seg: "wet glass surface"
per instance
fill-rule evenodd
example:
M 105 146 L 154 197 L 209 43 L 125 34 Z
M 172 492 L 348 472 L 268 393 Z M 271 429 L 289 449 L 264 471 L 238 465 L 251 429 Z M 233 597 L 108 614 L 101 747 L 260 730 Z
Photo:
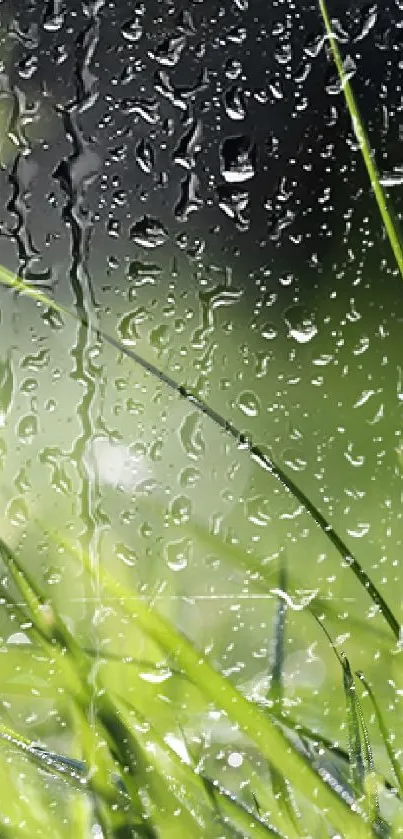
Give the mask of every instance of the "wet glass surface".
M 155 673 L 162 654 L 136 622 L 124 617 L 102 574 L 106 570 L 123 585 L 127 601 L 151 603 L 250 698 L 267 698 L 279 596 L 286 605 L 287 623 L 283 672 L 285 703 L 302 722 L 345 745 L 344 700 L 338 661 L 308 608 L 312 602 L 338 646 L 375 686 L 393 742 L 403 734 L 398 711 L 403 682 L 383 616 L 302 503 L 249 449 L 258 445 L 290 478 L 343 539 L 401 622 L 402 362 L 403 285 L 372 192 L 317 4 L 233 0 L 220 6 L 209 2 L 70 2 L 0 4 L 1 265 L 21 278 L 35 294 L 1 286 L 0 427 L 2 536 L 61 615 L 78 644 L 94 652 L 93 695 L 97 695 L 98 676 L 109 691 L 116 687 L 146 715 L 154 701 L 153 719 L 161 734 L 176 736 L 179 718 L 213 774 L 237 793 L 245 778 L 265 776 L 258 761 L 244 769 L 248 749 L 219 718 L 212 717 L 190 687 L 170 678 L 171 660 Z M 402 3 L 354 4 L 330 3 L 332 26 L 373 148 L 382 181 L 399 220 L 402 206 L 401 95 Z M 82 758 L 69 708 L 60 698 L 62 679 L 30 655 L 30 624 L 7 605 L 0 613 L 4 676 L 4 722 L 53 749 Z M 121 662 L 133 656 L 149 664 L 135 674 Z M 371 730 L 382 772 L 386 757 L 373 726 Z M 281 590 L 278 568 L 286 561 L 288 588 Z M 214 421 L 217 416 L 232 425 L 236 440 Z M 174 710 L 169 714 L 155 697 L 158 692 Z

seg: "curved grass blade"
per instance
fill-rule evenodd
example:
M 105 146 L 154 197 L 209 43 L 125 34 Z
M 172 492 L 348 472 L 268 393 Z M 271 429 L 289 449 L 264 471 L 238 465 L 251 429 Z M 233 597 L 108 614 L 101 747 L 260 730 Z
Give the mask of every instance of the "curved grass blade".
M 131 799 L 141 791 L 142 798 L 147 800 L 145 806 L 148 818 L 153 828 L 153 836 L 159 836 L 163 826 L 172 829 L 173 823 L 178 821 L 174 814 L 180 809 L 181 815 L 181 831 L 191 839 L 201 839 L 202 833 L 202 827 L 198 822 L 195 815 L 175 793 L 175 787 L 171 778 L 167 778 L 158 770 L 158 766 L 153 758 L 153 741 L 151 735 L 147 733 L 149 751 L 139 743 L 138 736 L 134 737 L 131 731 L 128 727 L 111 708 L 105 708 L 102 703 L 98 710 L 98 714 L 104 730 L 107 734 L 109 747 L 118 764 L 125 769 L 125 785 Z
M 277 611 L 275 620 L 274 633 L 274 645 L 270 687 L 268 693 L 268 699 L 270 700 L 280 708 L 282 703 L 284 690 L 283 685 L 283 677 L 284 655 L 287 605 L 286 599 L 282 597 L 278 597 Z M 280 561 L 278 583 L 278 589 L 287 594 L 288 592 L 288 581 L 285 555 L 283 551 L 280 556 Z
M 360 727 L 360 718 L 356 693 L 356 688 L 349 662 L 346 656 L 343 653 L 338 657 L 341 664 L 343 672 L 343 683 L 347 709 L 348 734 L 349 748 L 349 759 L 352 782 L 357 791 L 364 792 L 364 780 L 365 774 L 364 751 L 361 740 Z
M 400 273 L 403 279 L 403 252 L 401 236 L 391 208 L 388 201 L 380 180 L 379 174 L 372 150 L 352 87 L 346 75 L 342 58 L 333 31 L 326 0 L 318 0 L 320 11 L 326 31 L 332 55 L 338 74 L 353 127 L 376 200 L 381 217 Z
M 201 777 L 220 818 L 225 818 L 225 824 L 229 820 L 237 831 L 239 835 L 247 839 L 247 837 L 256 837 L 256 839 L 285 839 L 287 838 L 275 828 L 264 821 L 253 813 L 246 805 L 242 804 L 229 792 L 225 789 L 217 782 L 202 774 Z
M 22 753 L 42 771 L 52 776 L 56 775 L 80 793 L 88 794 L 91 790 L 88 778 L 88 767 L 84 761 L 53 752 L 15 732 L 2 724 L 0 724 L 0 739 L 15 747 Z M 134 818 L 126 820 L 125 824 L 136 830 L 136 834 L 152 839 L 154 835 L 150 828 L 145 829 L 143 822 Z M 115 781 L 121 802 L 121 807 L 126 809 L 130 800 L 126 789 L 117 775 Z
M 400 626 L 391 609 L 369 576 L 328 521 L 306 495 L 262 447 L 254 443 L 214 409 L 184 386 L 177 383 L 172 377 L 138 354 L 125 346 L 98 326 L 94 326 L 83 312 L 79 315 L 23 282 L 17 275 L 0 266 L 0 282 L 69 318 L 81 323 L 114 348 L 134 361 L 147 372 L 187 401 L 235 441 L 239 449 L 247 451 L 255 463 L 278 481 L 303 507 L 331 543 L 381 612 L 397 640 L 399 640 Z
M 350 779 L 356 794 L 364 794 L 364 763 L 360 732 L 355 685 L 350 666 L 347 658 L 343 653 L 339 653 L 327 629 L 318 616 L 314 614 L 315 618 L 322 630 L 325 634 L 338 661 L 342 670 L 343 676 L 343 686 L 346 703 L 348 731 L 348 744 Z
M 376 772 L 371 743 L 360 701 L 357 695 L 355 695 L 357 713 L 363 737 L 363 749 L 364 769 L 365 773 L 364 780 L 364 786 L 368 804 L 368 815 L 375 833 L 383 839 L 387 839 L 390 835 L 390 830 L 388 825 L 381 815 L 380 811 L 379 802 L 378 790 L 380 782 Z
M 328 752 L 330 756 L 334 756 L 339 761 L 348 769 L 349 761 L 349 756 L 346 750 L 336 745 L 333 741 L 319 733 L 314 731 L 304 724 L 287 715 L 278 716 L 279 721 L 287 729 L 299 735 L 303 741 L 309 744 L 310 748 L 315 749 L 319 748 Z M 393 794 L 398 798 L 400 798 L 399 792 L 393 784 L 387 779 L 383 777 L 380 780 L 386 791 Z M 357 672 L 357 677 L 361 678 L 363 675 Z
M 326 635 L 339 662 L 343 672 L 343 683 L 347 709 L 349 760 L 351 782 L 355 792 L 365 797 L 367 807 L 368 817 L 375 833 L 383 839 L 390 835 L 389 827 L 380 814 L 378 794 L 377 790 L 379 781 L 376 776 L 372 750 L 369 736 L 360 702 L 356 692 L 356 687 L 348 659 L 344 653 L 339 654 L 325 626 L 316 618 Z
M 276 829 L 265 821 L 256 817 L 246 805 L 218 784 L 211 781 L 191 763 L 184 760 L 174 751 L 148 723 L 147 728 L 148 732 L 147 737 L 152 733 L 153 752 L 155 756 L 159 753 L 168 763 L 164 770 L 168 777 L 172 777 L 169 771 L 169 764 L 173 767 L 179 789 L 186 789 L 186 799 L 191 789 L 193 790 L 191 807 L 196 809 L 200 807 L 200 797 L 206 797 L 206 803 L 213 804 L 213 808 L 219 812 L 221 820 L 225 815 L 225 824 L 229 819 L 237 830 L 242 830 L 242 836 L 258 837 L 258 839 L 267 839 L 281 836 Z M 116 696 L 115 700 L 121 709 L 125 706 L 130 715 L 137 719 L 140 729 L 144 729 L 145 719 L 131 703 L 119 701 Z M 163 767 L 156 764 L 156 769 L 161 771 Z M 181 794 L 180 801 L 183 806 L 183 794 Z M 193 800 L 196 794 L 198 799 Z
M 83 662 L 84 660 L 81 649 L 48 600 L 37 585 L 23 567 L 13 551 L 8 546 L 0 536 L 0 556 L 14 583 L 23 598 L 24 604 L 21 614 L 26 617 L 28 611 L 34 627 L 42 640 L 52 645 L 54 644 L 69 652 L 78 661 Z
M 117 580 L 101 567 L 98 571 L 104 589 L 118 601 L 127 617 L 138 624 L 145 633 L 176 662 L 187 677 L 209 701 L 226 713 L 229 717 L 250 740 L 256 744 L 264 758 L 275 766 L 302 794 L 311 799 L 313 786 L 317 791 L 322 807 L 327 809 L 327 816 L 330 822 L 347 837 L 354 839 L 369 839 L 371 832 L 358 808 L 354 813 L 346 804 L 334 788 L 330 786 L 302 755 L 290 747 L 290 743 L 279 728 L 255 705 L 249 701 L 224 677 L 211 665 L 206 657 L 202 654 L 165 618 L 138 598 L 134 603 L 127 600 L 126 591 Z M 59 536 L 55 540 L 63 545 L 84 567 L 91 578 L 94 574 L 89 557 Z
M 68 783 L 77 791 L 83 793 L 88 792 L 87 766 L 84 761 L 69 757 L 53 752 L 15 732 L 0 723 L 0 738 L 15 747 L 30 759 L 43 771 L 52 775 L 56 774 Z M 194 787 L 203 789 L 203 785 L 207 784 L 209 796 L 214 797 L 214 804 L 220 807 L 227 816 L 245 831 L 243 835 L 255 836 L 259 839 L 268 839 L 268 837 L 277 837 L 281 835 L 272 827 L 256 817 L 245 805 L 225 790 L 197 773 L 179 758 L 177 754 L 159 741 L 158 745 L 166 750 L 169 755 L 170 760 L 174 759 L 175 764 L 180 766 L 184 779 L 187 783 L 190 775 Z M 128 797 L 127 790 L 117 778 L 124 804 Z M 226 805 L 222 800 L 222 795 L 226 800 Z M 156 736 L 153 732 L 153 741 Z M 143 720 L 143 731 L 145 729 Z
M 51 774 L 57 774 L 65 780 L 78 791 L 83 792 L 88 791 L 86 778 L 87 770 L 85 763 L 59 754 L 48 751 L 36 743 L 31 741 L 4 725 L 0 723 L 0 738 L 17 749 L 26 756 L 42 770 Z
M 87 714 L 93 700 L 90 684 L 90 666 L 87 658 L 62 620 L 53 608 L 38 586 L 25 571 L 17 557 L 0 537 L 0 556 L 12 579 L 22 596 L 38 638 L 48 655 L 55 659 L 60 668 L 65 680 L 65 687 L 73 701 L 72 711 L 83 751 L 89 770 L 89 787 L 96 797 L 97 812 L 107 836 L 112 836 L 116 839 L 121 829 L 127 825 L 127 816 L 120 806 L 119 798 L 116 787 L 112 780 L 114 765 L 110 754 L 98 749 L 97 731 L 92 728 L 88 721 Z M 133 796 L 131 803 L 137 813 L 143 814 L 141 798 Z M 93 759 L 95 754 L 99 755 L 95 764 Z M 151 833 L 150 838 L 155 835 Z
M 286 478 L 293 487 L 290 491 L 297 498 L 328 537 L 346 564 L 351 570 L 377 606 L 396 639 L 399 640 L 400 634 L 400 628 L 399 623 L 386 602 L 357 560 L 348 550 L 346 545 L 311 502 L 305 497 L 291 480 Z M 193 520 L 186 524 L 184 528 L 221 556 L 223 552 L 240 567 L 257 574 L 260 580 L 270 583 L 274 572 L 271 567 L 265 566 L 263 562 L 253 556 L 246 554 L 238 547 L 227 543 L 217 535 L 210 532 L 201 524 Z
M 276 707 L 281 710 L 284 690 L 283 681 L 284 651 L 285 643 L 287 601 L 284 597 L 278 597 L 277 610 L 274 629 L 274 646 L 270 685 L 267 698 Z M 280 805 L 279 810 L 282 817 L 283 826 L 290 836 L 299 836 L 299 821 L 301 817 L 295 802 L 290 785 L 286 778 L 270 762 L 269 771 L 273 793 Z M 283 551 L 280 556 L 280 562 L 278 580 L 278 588 L 284 595 L 288 593 L 287 571 L 285 554 Z
M 396 779 L 398 784 L 400 795 L 403 796 L 403 773 L 399 762 L 396 756 L 380 709 L 374 693 L 367 679 L 361 671 L 357 671 L 357 676 L 364 685 L 370 699 L 381 736 Z

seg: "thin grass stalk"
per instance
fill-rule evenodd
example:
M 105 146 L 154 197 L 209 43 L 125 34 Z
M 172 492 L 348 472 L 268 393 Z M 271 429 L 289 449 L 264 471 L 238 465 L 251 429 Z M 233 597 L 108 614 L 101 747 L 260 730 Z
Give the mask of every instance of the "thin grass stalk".
M 395 751 L 391 743 L 389 734 L 381 711 L 373 690 L 364 674 L 360 671 L 357 671 L 357 676 L 364 685 L 372 705 L 379 730 L 391 765 L 397 781 L 400 794 L 403 797 L 403 772 L 399 761 L 396 756 Z
M 380 215 L 384 225 L 387 236 L 401 276 L 403 279 L 403 250 L 401 236 L 392 209 L 389 204 L 386 194 L 381 183 L 379 173 L 370 143 L 351 84 L 345 73 L 343 61 L 333 30 L 326 0 L 318 0 L 319 7 L 325 28 L 332 56 L 335 64 L 354 131 L 376 200 Z
M 272 704 L 280 710 L 282 706 L 284 690 L 283 678 L 284 656 L 286 629 L 286 619 L 287 605 L 283 597 L 278 596 L 277 601 L 277 609 L 274 630 L 274 644 L 270 686 L 267 697 Z M 269 770 L 274 797 L 283 806 L 279 806 L 279 814 L 282 818 L 283 827 L 289 836 L 297 837 L 299 833 L 299 825 L 300 817 L 289 782 L 276 768 L 272 763 L 269 763 Z M 283 594 L 288 594 L 288 579 L 285 552 L 280 555 L 280 561 L 278 577 L 278 589 Z
M 46 306 L 84 325 L 107 343 L 133 360 L 147 372 L 179 395 L 212 421 L 218 427 L 235 441 L 239 449 L 247 451 L 255 463 L 281 483 L 284 488 L 300 503 L 329 540 L 378 608 L 398 642 L 400 634 L 400 625 L 387 603 L 369 576 L 349 549 L 346 544 L 315 505 L 286 473 L 261 446 L 254 443 L 214 409 L 194 394 L 186 387 L 177 383 L 170 375 L 160 370 L 156 366 L 122 344 L 99 327 L 95 327 L 84 314 L 78 315 L 22 281 L 17 275 L 0 266 L 0 283 L 12 288 Z
M 292 747 L 284 735 L 266 715 L 235 688 L 229 680 L 224 678 L 194 646 L 162 616 L 138 598 L 134 606 L 127 600 L 125 589 L 104 569 L 99 569 L 103 588 L 118 600 L 126 616 L 137 623 L 148 636 L 176 662 L 192 683 L 196 685 L 203 695 L 218 708 L 225 712 L 228 716 L 251 741 L 255 743 L 265 758 L 270 762 L 304 795 L 311 799 L 313 786 L 317 790 L 330 822 L 351 839 L 363 839 L 371 836 L 371 832 L 358 809 L 352 812 L 340 798 L 336 791 L 316 772 L 305 758 Z M 62 536 L 54 536 L 72 554 L 90 576 L 93 572 L 89 556 L 68 543 Z

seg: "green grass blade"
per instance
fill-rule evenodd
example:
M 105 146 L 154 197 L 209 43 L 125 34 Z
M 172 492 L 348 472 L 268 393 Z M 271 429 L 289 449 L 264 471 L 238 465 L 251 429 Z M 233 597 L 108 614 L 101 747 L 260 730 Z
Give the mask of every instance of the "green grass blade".
M 381 778 L 376 773 L 372 747 L 361 704 L 357 695 L 355 693 L 356 707 L 362 733 L 364 768 L 365 773 L 364 780 L 364 788 L 368 805 L 368 816 L 376 834 L 387 839 L 390 835 L 389 827 L 381 815 L 380 811 L 378 790 L 382 782 Z
M 144 814 L 155 833 L 155 837 L 159 836 L 163 826 L 172 828 L 173 824 L 178 823 L 178 818 L 173 814 L 181 809 L 181 828 L 188 839 L 202 839 L 201 827 L 196 818 L 184 801 L 175 794 L 175 784 L 166 765 L 166 778 L 160 770 L 158 756 L 164 748 L 149 724 L 133 709 L 129 712 L 132 718 L 130 725 L 124 702 L 115 697 L 112 701 L 104 694 L 97 702 L 97 716 L 107 737 L 110 750 L 119 766 L 124 770 L 124 784 L 132 800 L 137 799 L 143 802 Z
M 67 758 L 67 757 L 55 753 L 49 752 L 36 743 L 29 740 L 0 722 L 0 739 L 11 745 L 25 755 L 41 769 L 46 772 L 52 774 L 57 774 L 77 790 L 85 793 L 87 785 L 86 774 L 87 770 L 84 762 Z
M 55 643 L 81 660 L 82 656 L 81 651 L 74 638 L 53 608 L 49 601 L 24 568 L 14 553 L 0 536 L 0 556 L 15 585 L 23 598 L 24 604 L 22 611 L 23 616 L 28 611 L 34 627 L 41 637 L 51 644 Z
M 372 834 L 359 811 L 353 812 L 340 797 L 314 770 L 307 760 L 292 748 L 282 732 L 262 711 L 240 693 L 229 680 L 222 676 L 196 648 L 161 615 L 137 598 L 135 604 L 127 599 L 127 591 L 102 567 L 99 572 L 103 588 L 119 602 L 123 611 L 129 619 L 136 622 L 148 636 L 176 662 L 190 681 L 195 684 L 204 696 L 217 707 L 226 713 L 229 717 L 250 740 L 255 743 L 268 762 L 272 762 L 281 774 L 288 778 L 295 788 L 311 800 L 312 786 L 317 789 L 320 796 L 322 807 L 326 808 L 329 821 L 347 837 L 368 839 Z M 79 551 L 59 536 L 58 540 L 85 568 L 87 573 L 92 577 L 93 571 L 89 557 L 83 551 Z
M 364 761 L 361 740 L 359 720 L 356 701 L 356 694 L 354 681 L 348 659 L 343 653 L 339 653 L 327 629 L 318 616 L 314 614 L 315 619 L 325 634 L 336 657 L 342 670 L 343 678 L 343 687 L 346 704 L 348 731 L 348 747 L 350 778 L 352 786 L 355 791 L 356 795 L 363 794 L 364 770 Z
M 349 753 L 344 749 L 335 745 L 333 741 L 319 733 L 314 731 L 288 714 L 279 716 L 279 721 L 289 730 L 299 735 L 303 741 L 308 743 L 311 749 L 317 750 L 319 748 L 322 752 L 327 751 L 330 757 L 334 758 L 348 769 L 349 761 Z M 380 780 L 385 790 L 399 797 L 399 791 L 383 776 Z M 362 678 L 362 674 L 357 672 L 357 677 Z M 384 729 L 386 733 L 386 727 Z
M 399 640 L 400 626 L 392 611 L 375 585 L 339 535 L 318 509 L 298 486 L 261 446 L 255 444 L 215 410 L 184 386 L 177 383 L 174 379 L 141 356 L 123 345 L 116 339 L 94 324 L 83 314 L 78 315 L 22 281 L 17 275 L 0 266 L 0 283 L 10 287 L 65 316 L 83 324 L 110 345 L 133 360 L 147 372 L 187 401 L 208 418 L 219 428 L 233 439 L 239 448 L 248 451 L 251 457 L 256 464 L 282 484 L 304 508 L 334 547 L 381 612 L 397 640 Z
M 382 780 L 376 777 L 371 744 L 360 702 L 356 692 L 354 679 L 348 659 L 344 653 L 339 654 L 327 630 L 318 618 L 316 618 L 328 638 L 334 652 L 342 668 L 343 674 L 343 685 L 346 702 L 348 730 L 348 742 L 350 777 L 352 786 L 356 794 L 365 798 L 369 820 L 377 834 L 382 837 L 389 835 L 387 824 L 381 816 L 379 808 L 378 787 Z
M 31 579 L 12 550 L 0 538 L 0 556 L 14 583 L 23 599 L 39 641 L 43 646 L 46 653 L 54 658 L 59 666 L 63 675 L 65 687 L 73 700 L 73 705 L 71 710 L 89 771 L 89 783 L 91 790 L 95 793 L 99 817 L 107 835 L 114 836 L 127 822 L 126 816 L 119 811 L 119 798 L 116 787 L 111 778 L 114 767 L 109 754 L 98 748 L 98 732 L 88 723 L 88 712 L 93 700 L 89 681 L 90 666 L 87 658 L 60 617 L 51 605 L 37 584 Z
M 274 629 L 274 645 L 270 687 L 268 693 L 268 699 L 270 700 L 280 708 L 283 697 L 283 674 L 287 605 L 286 600 L 282 597 L 278 597 L 277 610 Z M 280 558 L 278 588 L 281 592 L 288 593 L 288 583 L 286 563 L 284 552 L 282 552 Z
M 403 796 L 403 774 L 401 766 L 397 758 L 392 744 L 390 738 L 384 719 L 373 690 L 365 676 L 361 671 L 357 671 L 357 675 L 358 677 L 364 685 L 370 699 L 381 736 L 391 765 L 398 784 L 398 788 L 401 796 Z
M 363 747 L 361 740 L 360 727 L 360 720 L 357 706 L 356 687 L 348 659 L 343 653 L 339 657 L 343 672 L 343 683 L 347 712 L 349 755 L 349 760 L 352 784 L 356 791 L 362 794 L 364 791 L 364 783 L 365 771 Z
M 278 597 L 277 610 L 274 629 L 274 646 L 270 685 L 267 698 L 280 710 L 282 705 L 284 688 L 283 683 L 283 675 L 287 603 L 283 597 Z M 273 765 L 269 763 L 269 770 L 273 793 L 280 806 L 279 810 L 282 816 L 282 827 L 290 836 L 298 836 L 300 815 L 297 809 L 290 785 L 287 780 Z M 278 578 L 278 589 L 283 593 L 288 594 L 288 583 L 285 553 L 283 551 L 280 556 L 280 562 Z
M 325 534 L 343 560 L 344 564 L 354 575 L 378 608 L 392 632 L 398 642 L 400 635 L 400 624 L 385 600 L 366 572 L 341 538 L 317 509 L 293 481 L 282 472 L 283 478 L 281 482 L 304 507 L 311 517 Z M 273 572 L 271 568 L 267 569 L 259 561 L 248 555 L 242 557 L 242 551 L 235 546 L 228 545 L 217 535 L 209 533 L 204 526 L 194 520 L 184 526 L 188 531 L 214 550 L 227 553 L 228 557 L 233 559 L 241 568 L 251 568 L 258 573 L 260 578 L 269 582 Z M 281 471 L 279 466 L 275 466 L 276 470 Z
M 246 837 L 255 837 L 255 839 L 285 839 L 284 835 L 275 828 L 259 818 L 247 807 L 239 802 L 235 797 L 216 782 L 212 781 L 209 777 L 202 775 L 203 781 L 220 817 L 225 817 L 225 824 L 229 820 L 234 826 L 240 836 Z
M 353 127 L 376 200 L 381 217 L 400 273 L 403 279 L 403 251 L 400 233 L 392 211 L 381 183 L 378 170 L 367 134 L 351 84 L 345 73 L 343 61 L 333 31 L 326 0 L 318 0 L 320 10 L 325 27 L 332 55 L 338 74 Z

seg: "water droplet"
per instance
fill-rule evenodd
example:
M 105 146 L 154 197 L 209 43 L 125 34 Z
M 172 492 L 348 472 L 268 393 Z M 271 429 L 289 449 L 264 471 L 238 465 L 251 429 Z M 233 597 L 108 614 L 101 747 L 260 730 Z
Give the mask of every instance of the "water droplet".
M 124 23 L 121 29 L 122 34 L 124 39 L 132 43 L 138 42 L 141 38 L 143 33 L 143 28 L 140 22 L 139 17 L 135 15 L 134 17 Z
M 313 315 L 300 305 L 295 305 L 286 310 L 284 315 L 284 319 L 289 329 L 289 336 L 299 343 L 306 343 L 312 340 L 317 335 L 318 331 L 317 327 L 314 321 Z
M 369 533 L 370 529 L 370 523 L 366 522 L 359 522 L 354 529 L 350 528 L 347 529 L 347 534 L 354 538 L 361 538 L 365 536 Z
M 36 415 L 30 414 L 22 417 L 18 425 L 17 430 L 17 434 L 20 440 L 26 445 L 31 444 L 38 431 L 38 421 Z
M 163 66 L 173 67 L 177 65 L 179 61 L 186 44 L 187 38 L 183 35 L 175 37 L 167 37 L 160 43 L 154 51 L 150 50 L 148 53 L 149 57 L 153 59 Z
M 155 157 L 154 150 L 151 144 L 143 137 L 137 144 L 135 150 L 135 158 L 138 165 L 143 172 L 147 174 L 151 173 L 154 167 Z
M 193 467 L 185 467 L 181 472 L 179 478 L 179 482 L 181 486 L 185 488 L 189 488 L 193 487 L 197 484 L 201 477 L 200 471 Z M 403 452 L 402 454 L 402 463 L 403 461 Z
M 140 338 L 136 328 L 137 321 L 135 312 L 129 312 L 122 317 L 118 322 L 117 327 L 117 332 L 120 339 L 125 346 L 135 346 L 138 339 Z
M 294 471 L 301 472 L 305 470 L 307 466 L 307 462 L 306 459 L 302 458 L 301 455 L 292 449 L 288 449 L 283 452 L 282 457 L 284 464 Z
M 355 74 L 357 70 L 357 65 L 351 56 L 346 56 L 343 65 L 344 71 L 342 80 L 338 73 L 331 73 L 331 77 L 325 87 L 327 93 L 331 95 L 339 95 L 347 83 Z
M 172 671 L 168 669 L 161 669 L 159 668 L 155 670 L 150 672 L 141 672 L 138 674 L 140 679 L 146 682 L 153 684 L 159 684 L 163 683 L 172 677 Z
M 240 61 L 236 59 L 232 58 L 228 59 L 225 65 L 225 74 L 228 79 L 232 80 L 236 80 L 242 73 L 242 65 Z
M 229 137 L 222 143 L 220 151 L 220 163 L 221 173 L 225 181 L 229 183 L 240 183 L 250 179 L 255 175 L 256 159 L 256 148 L 248 136 L 242 135 L 241 136 Z
M 10 356 L 9 356 L 0 362 L 0 428 L 4 427 L 7 415 L 8 414 L 12 404 L 14 388 L 14 378 L 12 365 Z
M 23 632 L 17 632 L 10 635 L 6 640 L 6 644 L 12 644 L 23 645 L 32 643 L 29 637 Z
M 115 545 L 115 553 L 118 559 L 119 559 L 126 565 L 130 567 L 134 567 L 136 563 L 136 556 L 135 552 L 123 543 L 119 543 Z
M 175 524 L 178 525 L 188 522 L 191 516 L 191 511 L 192 509 L 190 499 L 182 495 L 175 498 L 172 502 L 170 506 L 170 513 Z
M 278 334 L 278 330 L 277 329 L 274 325 L 269 323 L 265 323 L 262 328 L 260 333 L 263 338 L 267 340 L 272 340 L 276 338 Z
M 56 585 L 61 582 L 63 578 L 62 569 L 59 567 L 51 566 L 47 566 L 43 571 L 43 575 L 45 582 L 49 585 Z
M 171 332 L 169 326 L 163 324 L 150 331 L 149 337 L 151 346 L 158 351 L 162 351 L 168 347 L 170 342 L 170 336 Z
M 31 370 L 33 372 L 37 372 L 48 365 L 50 358 L 50 354 L 48 349 L 42 349 L 35 355 L 28 355 L 22 360 L 21 365 L 22 368 Z
M 162 245 L 167 241 L 168 234 L 165 228 L 158 219 L 146 215 L 133 224 L 130 230 L 130 235 L 132 239 L 136 244 L 146 248 L 155 248 Z
M 172 156 L 173 161 L 184 168 L 189 170 L 193 169 L 196 163 L 196 155 L 201 150 L 202 124 L 201 120 L 196 119 L 192 121 L 190 126 L 180 138 Z
M 29 511 L 26 503 L 24 499 L 20 498 L 13 498 L 8 504 L 6 510 L 6 515 L 12 525 L 17 526 L 25 525 L 29 519 Z
M 246 416 L 253 417 L 257 416 L 260 410 L 260 402 L 256 394 L 251 391 L 244 391 L 239 395 L 237 404 L 239 408 Z
M 246 101 L 245 96 L 241 87 L 236 85 L 227 90 L 224 96 L 224 105 L 227 116 L 234 121 L 243 121 L 246 117 Z
M 192 546 L 191 539 L 184 538 L 173 542 L 169 542 L 165 549 L 167 566 L 173 571 L 182 571 L 187 567 L 191 558 Z
M 268 507 L 268 499 L 261 495 L 257 495 L 245 501 L 246 514 L 249 521 L 260 527 L 266 527 L 270 519 L 270 513 Z
M 187 415 L 183 421 L 179 429 L 179 435 L 181 443 L 186 454 L 193 459 L 197 459 L 205 453 L 205 445 L 202 432 L 202 428 L 200 415 L 196 412 L 192 412 Z

